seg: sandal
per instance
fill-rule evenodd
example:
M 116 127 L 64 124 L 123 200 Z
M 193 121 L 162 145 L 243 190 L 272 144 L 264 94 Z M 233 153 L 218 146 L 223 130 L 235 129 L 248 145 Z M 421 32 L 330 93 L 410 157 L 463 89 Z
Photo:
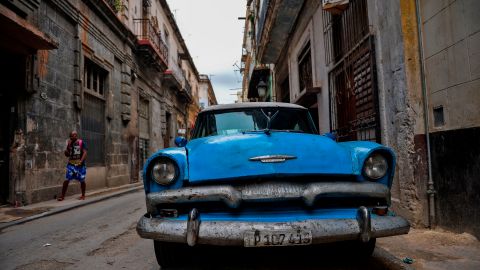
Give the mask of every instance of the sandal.
M 63 201 L 64 199 L 64 197 L 59 197 L 58 196 L 57 201 Z
M 85 196 L 81 196 L 77 199 L 80 200 L 85 200 Z

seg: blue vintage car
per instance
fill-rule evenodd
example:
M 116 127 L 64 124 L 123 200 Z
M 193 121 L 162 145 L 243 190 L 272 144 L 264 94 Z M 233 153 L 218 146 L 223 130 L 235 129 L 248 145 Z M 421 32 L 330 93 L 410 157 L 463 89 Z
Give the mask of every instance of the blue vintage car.
M 408 222 L 388 209 L 390 205 L 390 190 L 395 169 L 395 155 L 391 149 L 373 142 L 359 141 L 337 143 L 332 136 L 319 136 L 307 109 L 297 105 L 282 103 L 240 103 L 236 104 L 212 106 L 202 111 L 198 116 L 192 138 L 188 143 L 183 138 L 176 140 L 177 148 L 162 149 L 150 157 L 145 165 L 143 173 L 146 196 L 147 212 L 138 222 L 137 231 L 141 237 L 154 240 L 155 253 L 160 266 L 169 266 L 184 259 L 189 246 L 204 245 L 259 247 L 308 245 L 341 241 L 351 241 L 350 245 L 358 246 L 358 253 L 368 257 L 373 252 L 376 238 L 408 233 L 410 226 Z

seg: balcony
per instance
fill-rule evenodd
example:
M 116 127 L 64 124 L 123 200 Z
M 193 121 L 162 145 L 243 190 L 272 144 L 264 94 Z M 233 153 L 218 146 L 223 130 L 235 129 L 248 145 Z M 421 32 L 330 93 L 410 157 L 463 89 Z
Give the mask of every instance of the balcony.
M 137 38 L 137 50 L 143 57 L 146 62 L 161 71 L 167 69 L 168 65 L 168 48 L 164 41 L 162 40 L 160 32 L 156 30 L 152 23 L 149 19 L 133 19 L 134 27 L 134 33 Z
M 191 87 L 185 77 L 183 70 L 175 63 L 171 63 L 167 70 L 163 71 L 162 84 L 168 88 L 178 91 L 178 96 L 188 103 L 192 101 Z
M 266 0 L 262 2 L 259 12 L 259 18 L 257 36 L 256 35 L 258 58 L 262 64 L 275 64 L 288 38 L 289 34 L 293 27 L 305 0 Z

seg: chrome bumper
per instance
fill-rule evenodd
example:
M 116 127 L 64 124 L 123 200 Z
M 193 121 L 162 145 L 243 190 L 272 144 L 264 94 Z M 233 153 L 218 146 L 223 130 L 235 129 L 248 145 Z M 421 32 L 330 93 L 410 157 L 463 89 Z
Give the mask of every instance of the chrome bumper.
M 360 207 L 357 211 L 357 215 L 356 219 L 316 219 L 294 222 L 255 222 L 207 221 L 201 221 L 200 215 L 196 209 L 191 210 L 187 221 L 181 221 L 169 219 L 151 218 L 145 216 L 140 219 L 137 225 L 137 232 L 141 237 L 160 241 L 169 242 L 186 243 L 191 246 L 198 244 L 229 246 L 244 246 L 244 233 L 255 231 L 270 231 L 275 230 L 282 231 L 303 229 L 311 231 L 312 235 L 312 244 L 324 243 L 349 240 L 358 240 L 366 242 L 373 238 L 377 238 L 408 233 L 410 226 L 408 222 L 401 217 L 385 216 L 377 216 L 372 219 L 368 210 L 364 207 Z

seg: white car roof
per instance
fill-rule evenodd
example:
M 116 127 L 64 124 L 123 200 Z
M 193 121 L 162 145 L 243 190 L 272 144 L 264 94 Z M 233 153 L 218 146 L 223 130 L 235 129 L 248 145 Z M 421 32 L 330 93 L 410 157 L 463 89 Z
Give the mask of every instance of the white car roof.
M 226 104 L 216 105 L 210 106 L 201 111 L 204 112 L 222 110 L 240 109 L 247 108 L 280 108 L 301 109 L 306 110 L 306 108 L 302 106 L 295 104 L 290 103 L 274 102 L 245 102 L 241 103 Z

